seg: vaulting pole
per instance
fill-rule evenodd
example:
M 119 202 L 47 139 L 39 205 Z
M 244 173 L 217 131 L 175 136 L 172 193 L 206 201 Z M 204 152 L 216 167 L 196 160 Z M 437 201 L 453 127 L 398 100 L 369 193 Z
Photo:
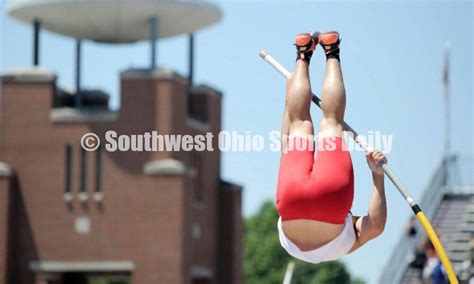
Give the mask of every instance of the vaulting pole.
M 427 234 L 433 245 L 444 267 L 451 284 L 459 284 L 458 280 L 446 253 L 438 237 L 431 224 L 419 206 L 415 201 L 411 195 L 405 188 L 400 181 L 386 163 L 382 162 L 379 165 L 383 170 L 385 174 L 392 182 L 411 208 Z M 280 64 L 270 55 L 264 51 L 260 51 L 260 57 L 268 63 L 285 78 L 288 79 L 291 74 L 287 69 Z M 360 137 L 356 131 L 345 122 L 344 123 L 344 127 L 352 136 L 354 140 L 366 153 L 369 149 L 367 143 Z M 312 94 L 312 101 L 320 108 L 321 99 L 314 94 Z

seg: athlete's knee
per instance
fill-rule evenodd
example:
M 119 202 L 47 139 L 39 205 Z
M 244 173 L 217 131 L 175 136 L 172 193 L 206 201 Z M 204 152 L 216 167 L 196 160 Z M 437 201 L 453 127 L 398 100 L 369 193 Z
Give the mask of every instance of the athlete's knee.
M 289 118 L 291 123 L 299 123 L 303 121 L 307 121 L 311 122 L 311 116 L 309 108 L 305 106 L 300 103 L 291 103 L 291 102 L 287 104 Z
M 335 117 L 329 117 L 323 116 L 320 122 L 319 129 L 320 135 L 327 136 L 341 136 L 344 129 L 343 124 L 344 123 Z
M 314 131 L 313 125 L 311 121 L 312 120 L 296 120 L 291 123 L 290 128 L 290 136 L 306 137 L 311 136 L 313 135 Z
M 343 121 L 338 118 L 337 115 L 323 115 L 323 116 L 321 119 L 320 125 L 323 127 L 339 127 L 343 125 Z

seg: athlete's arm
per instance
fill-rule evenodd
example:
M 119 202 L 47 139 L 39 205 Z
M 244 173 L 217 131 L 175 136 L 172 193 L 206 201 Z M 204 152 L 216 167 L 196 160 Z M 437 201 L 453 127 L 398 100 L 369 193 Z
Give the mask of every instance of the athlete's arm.
M 354 228 L 356 235 L 356 241 L 350 251 L 352 252 L 371 240 L 382 234 L 385 226 L 387 213 L 384 183 L 384 172 L 377 164 L 382 161 L 387 162 L 386 158 L 383 153 L 377 150 L 367 153 L 367 162 L 372 172 L 373 186 L 371 199 L 367 215 L 362 217 L 356 216 L 353 217 Z

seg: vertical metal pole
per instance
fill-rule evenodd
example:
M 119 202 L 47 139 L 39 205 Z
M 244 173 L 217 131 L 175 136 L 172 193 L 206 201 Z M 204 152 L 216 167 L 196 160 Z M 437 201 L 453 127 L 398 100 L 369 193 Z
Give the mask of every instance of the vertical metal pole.
M 193 85 L 194 69 L 194 35 L 192 32 L 190 35 L 189 33 L 188 52 L 188 77 L 187 96 L 187 100 L 188 114 L 192 114 L 192 104 L 191 93 L 191 89 Z
M 296 264 L 292 261 L 290 261 L 287 266 L 287 268 L 284 276 L 283 283 L 284 284 L 291 284 L 291 282 L 295 265 Z
M 33 36 L 33 66 L 38 66 L 39 64 L 39 44 L 40 28 L 40 24 L 39 20 L 35 19 L 33 23 L 33 29 L 34 27 Z
M 445 64 L 443 74 L 444 95 L 445 105 L 445 155 L 447 159 L 450 154 L 451 148 L 450 126 L 451 122 L 450 108 L 449 85 L 449 65 L 450 49 L 452 45 L 450 41 L 444 41 L 445 55 L 445 60 L 444 64 Z
M 75 61 L 76 67 L 76 75 L 75 82 L 76 90 L 75 105 L 78 110 L 82 107 L 81 86 L 81 57 L 82 53 L 81 46 L 81 39 L 76 39 L 76 55 L 75 53 L 76 59 L 76 63 Z
M 188 78 L 188 82 L 189 86 L 192 86 L 193 84 L 194 70 L 194 34 L 191 33 L 189 36 L 189 46 L 188 53 L 189 51 L 188 62 L 188 71 L 189 73 Z
M 150 34 L 151 60 L 150 69 L 152 69 L 152 70 L 156 68 L 156 42 L 158 38 L 159 34 L 158 20 L 156 16 L 153 16 L 150 21 Z

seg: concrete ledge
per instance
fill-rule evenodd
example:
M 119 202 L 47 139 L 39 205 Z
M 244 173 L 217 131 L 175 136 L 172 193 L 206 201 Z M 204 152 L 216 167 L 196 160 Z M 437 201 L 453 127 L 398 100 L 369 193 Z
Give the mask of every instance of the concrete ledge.
M 31 261 L 29 264 L 30 269 L 35 272 L 78 272 L 119 272 L 130 271 L 134 270 L 135 266 L 132 261 L 110 261 L 107 260 L 103 261 Z
M 78 198 L 80 202 L 86 202 L 88 199 L 89 198 L 89 194 L 86 192 L 79 192 L 78 194 Z
M 102 202 L 104 198 L 104 196 L 103 192 L 94 192 L 93 197 L 94 201 L 98 202 Z
M 73 198 L 73 194 L 69 192 L 67 192 L 63 194 L 63 200 L 68 203 L 72 202 Z
M 175 176 L 179 176 L 187 174 L 190 172 L 184 163 L 178 160 L 170 158 L 169 159 L 165 159 L 157 161 L 153 161 L 146 163 L 143 167 L 143 171 L 145 175 L 156 176 L 154 175 Z
M 163 68 L 161 69 L 130 69 L 122 71 L 120 75 L 121 79 L 176 79 L 180 80 L 186 84 L 187 79 L 169 68 Z
M 7 164 L 3 162 L 0 162 L 0 178 L 8 178 L 12 176 L 13 176 L 13 171 L 11 167 Z
M 65 108 L 58 108 L 50 110 L 50 118 L 53 123 L 77 123 L 84 122 L 107 121 L 114 121 L 118 119 L 119 113 L 115 111 L 109 111 L 101 109 L 96 110 L 92 109 L 84 109 L 80 110 L 73 108 L 63 107 Z
M 34 67 L 30 69 L 15 69 L 6 71 L 1 74 L 1 78 L 3 82 L 52 82 L 56 80 L 56 74 L 48 69 L 39 67 Z

